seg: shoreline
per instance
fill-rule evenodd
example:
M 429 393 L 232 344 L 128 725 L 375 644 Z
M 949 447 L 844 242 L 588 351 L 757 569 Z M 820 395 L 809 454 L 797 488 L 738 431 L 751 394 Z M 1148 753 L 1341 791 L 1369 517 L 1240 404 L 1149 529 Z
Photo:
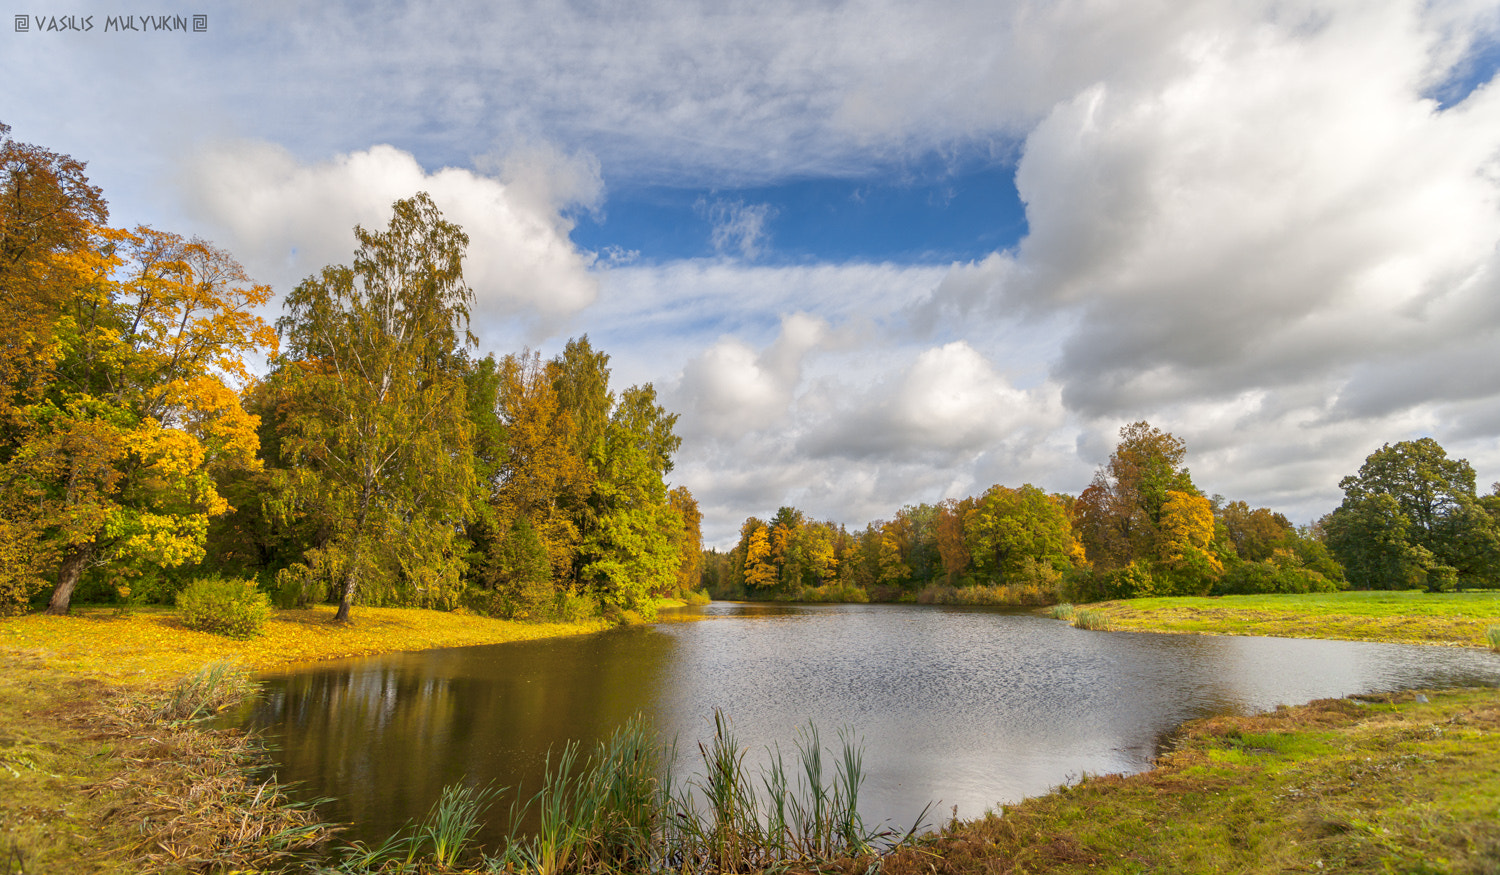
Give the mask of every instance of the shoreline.
M 245 671 L 272 671 L 305 661 L 310 650 L 320 659 L 584 634 L 605 630 L 605 623 L 539 626 L 409 609 L 366 609 L 353 628 L 340 628 L 299 648 L 234 641 L 176 628 L 166 612 L 142 612 L 122 618 L 103 608 L 64 618 L 26 617 L 0 621 L 0 648 L 7 656 L 0 682 L 0 789 L 16 789 L 1 806 L 0 855 L 18 854 L 30 871 L 85 872 L 188 871 L 150 858 L 181 857 L 197 835 L 216 842 L 211 822 L 184 828 L 185 798 L 175 798 L 166 774 L 178 775 L 176 789 L 188 793 L 206 777 L 181 778 L 194 766 L 218 776 L 224 804 L 244 822 L 269 824 L 248 841 L 248 852 L 264 854 L 272 826 L 312 829 L 311 816 L 257 791 L 255 746 L 235 730 L 208 730 L 187 721 L 151 717 L 174 681 L 212 662 L 226 650 L 241 653 Z M 1064 819 L 1030 837 L 1036 847 L 1051 846 L 1071 821 L 1058 812 L 1063 801 L 1087 799 L 1088 806 L 1112 806 L 1093 794 L 1159 792 L 1181 773 L 1180 750 L 1214 750 L 1226 738 L 1243 738 L 1268 718 L 1297 721 L 1287 715 L 1332 713 L 1327 703 L 1312 703 L 1263 715 L 1191 721 L 1179 729 L 1177 745 L 1148 770 L 1137 775 L 1086 779 L 1088 795 L 1068 786 L 1007 808 L 1004 815 L 949 825 L 922 854 L 940 853 L 938 872 L 1005 871 L 992 856 L 971 859 L 972 844 L 1010 848 L 1015 861 L 1034 859 L 1027 871 L 1050 871 L 1031 845 L 996 843 L 995 830 L 1013 830 L 1020 817 Z M 1436 708 L 1471 709 L 1500 704 L 1496 690 L 1429 692 Z M 187 829 L 186 845 L 167 852 L 128 819 L 156 828 Z M 1500 748 L 1500 713 L 1460 752 L 1471 759 L 1487 748 Z M 287 631 L 315 629 L 320 612 L 288 611 Z M 1123 821 L 1073 840 L 1082 850 L 1094 847 Z M 1313 770 L 1336 765 L 1325 750 L 1296 761 Z M 1125 871 L 1091 850 L 1087 853 L 1098 871 Z M 1210 805 L 1211 797 L 1195 797 L 1179 780 L 1182 804 Z M 1383 697 L 1388 705 L 1417 706 L 1413 696 Z M 904 875 L 900 854 L 889 861 L 891 875 Z M 113 624 L 107 647 L 99 647 L 101 626 Z M 1354 721 L 1362 715 L 1350 706 L 1333 709 Z M 328 831 L 307 836 L 309 845 L 328 839 Z M 39 647 L 48 631 L 55 649 Z M 1500 808 L 1500 787 L 1490 787 L 1496 806 Z M 1484 773 L 1500 774 L 1500 758 Z M 225 783 L 226 767 L 240 778 Z M 231 848 L 213 848 L 215 856 L 233 852 Z

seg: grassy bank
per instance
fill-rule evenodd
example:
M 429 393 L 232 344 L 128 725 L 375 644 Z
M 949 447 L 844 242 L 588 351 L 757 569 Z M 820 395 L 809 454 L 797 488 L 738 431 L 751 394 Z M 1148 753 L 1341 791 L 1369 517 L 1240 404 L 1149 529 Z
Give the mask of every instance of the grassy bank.
M 232 676 L 201 704 L 176 684 L 218 660 L 232 660 L 246 670 L 269 670 L 301 661 L 427 648 L 496 643 L 598 631 L 603 623 L 526 624 L 414 609 L 357 609 L 352 626 L 332 624 L 333 608 L 277 612 L 260 638 L 239 641 L 184 629 L 169 611 L 141 610 L 124 617 L 109 609 L 83 609 L 68 617 L 29 616 L 0 620 L 0 873 L 85 873 L 203 871 L 212 863 L 261 866 L 322 837 L 305 812 L 283 806 L 272 785 L 247 770 L 259 760 L 253 742 L 234 732 L 206 732 L 193 718 L 197 703 L 212 711 L 214 695 L 232 697 L 237 686 Z
M 1111 630 L 1319 638 L 1460 646 L 1488 646 L 1487 629 L 1500 624 L 1500 591 L 1433 594 L 1419 591 L 1357 592 L 1208 597 L 1152 598 L 1107 602 L 1087 606 L 1102 615 Z
M 1189 723 L 1176 735 L 1174 747 L 1152 771 L 1133 776 L 1091 778 L 976 821 L 951 826 L 932 845 L 901 852 L 885 864 L 885 875 L 956 875 L 972 873 L 1323 872 L 1496 873 L 1500 868 L 1500 698 L 1493 689 L 1411 695 L 1321 701 L 1255 716 L 1216 718 Z

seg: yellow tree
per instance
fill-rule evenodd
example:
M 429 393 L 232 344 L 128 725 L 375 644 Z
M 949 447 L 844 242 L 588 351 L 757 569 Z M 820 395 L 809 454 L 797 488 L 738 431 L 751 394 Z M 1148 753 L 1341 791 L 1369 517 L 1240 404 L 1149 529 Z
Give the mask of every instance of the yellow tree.
M 746 521 L 742 535 L 742 541 L 745 545 L 744 560 L 744 574 L 746 587 L 753 590 L 762 590 L 775 586 L 779 579 L 778 570 L 771 560 L 771 546 L 767 526 L 758 519 L 752 518 Z
M 703 568 L 701 525 L 702 517 L 697 501 L 685 486 L 676 486 L 668 494 L 668 504 L 682 521 L 678 551 L 681 558 L 678 568 L 678 590 L 684 593 L 698 589 L 701 585 Z
M 1163 503 L 1158 538 L 1158 561 L 1174 584 L 1173 595 L 1204 594 L 1215 580 L 1224 573 L 1222 564 L 1209 548 L 1214 536 L 1214 514 L 1209 500 L 1198 494 L 1170 489 Z
M 204 242 L 141 227 L 132 232 L 95 228 L 92 247 L 69 254 L 71 276 L 86 277 L 57 318 L 54 353 L 41 398 L 16 411 L 16 450 L 8 460 L 8 489 L 32 495 L 47 524 L 42 538 L 60 559 L 49 613 L 67 613 L 75 587 L 88 567 L 107 565 L 124 578 L 155 568 L 172 567 L 201 560 L 209 517 L 229 510 L 213 482 L 216 471 L 256 465 L 256 420 L 243 411 L 234 386 L 248 377 L 242 358 L 251 350 L 275 344 L 274 334 L 252 311 L 269 298 L 270 288 L 252 284 L 229 254 Z

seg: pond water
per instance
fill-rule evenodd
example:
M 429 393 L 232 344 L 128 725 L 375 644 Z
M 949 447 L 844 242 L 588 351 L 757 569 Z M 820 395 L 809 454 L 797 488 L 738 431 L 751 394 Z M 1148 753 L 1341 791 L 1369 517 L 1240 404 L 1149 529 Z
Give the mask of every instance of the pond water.
M 333 797 L 321 816 L 355 824 L 348 837 L 379 841 L 427 811 L 445 784 L 461 781 L 536 790 L 547 756 L 572 738 L 589 747 L 638 712 L 679 747 L 679 776 L 697 763 L 697 742 L 712 738 L 714 708 L 726 712 L 754 770 L 777 742 L 791 764 L 797 732 L 812 720 L 831 749 L 843 727 L 862 741 L 866 776 L 860 804 L 867 821 L 910 827 L 928 802 L 934 826 L 956 809 L 965 818 L 1090 774 L 1147 769 L 1171 731 L 1187 719 L 1367 692 L 1500 684 L 1500 656 L 1483 650 L 1348 642 L 1083 631 L 1025 610 L 889 605 L 774 606 L 718 603 L 669 614 L 668 622 L 589 636 L 323 662 L 265 678 L 265 695 L 229 718 L 267 733 L 282 781 L 302 782 L 304 795 Z

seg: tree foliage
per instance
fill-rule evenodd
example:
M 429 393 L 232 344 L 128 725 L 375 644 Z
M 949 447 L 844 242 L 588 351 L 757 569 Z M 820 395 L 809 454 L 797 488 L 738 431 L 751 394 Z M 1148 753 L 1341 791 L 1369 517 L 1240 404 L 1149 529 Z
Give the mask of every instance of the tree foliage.
M 1357 474 L 1343 478 L 1344 500 L 1327 520 L 1330 547 L 1346 570 L 1350 582 L 1362 588 L 1397 589 L 1424 585 L 1431 589 L 1500 585 L 1500 529 L 1475 493 L 1475 474 L 1466 459 L 1448 459 L 1446 452 L 1432 437 L 1384 445 L 1367 458 Z
M 454 536 L 469 514 L 475 473 L 463 374 L 464 349 L 474 341 L 466 328 L 474 295 L 463 280 L 462 259 L 469 239 L 457 226 L 445 221 L 426 193 L 394 203 L 392 220 L 384 233 L 355 228 L 359 245 L 352 266 L 330 266 L 299 284 L 285 302 L 287 313 L 277 324 L 288 347 L 275 371 L 286 413 L 281 448 L 286 474 L 279 481 L 284 513 L 310 513 L 322 522 L 321 562 L 339 578 L 339 620 L 345 621 L 364 581 L 364 600 L 375 603 L 415 597 L 423 604 L 448 607 L 457 604 L 463 560 Z

